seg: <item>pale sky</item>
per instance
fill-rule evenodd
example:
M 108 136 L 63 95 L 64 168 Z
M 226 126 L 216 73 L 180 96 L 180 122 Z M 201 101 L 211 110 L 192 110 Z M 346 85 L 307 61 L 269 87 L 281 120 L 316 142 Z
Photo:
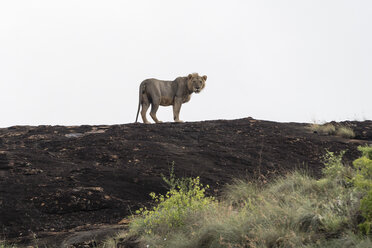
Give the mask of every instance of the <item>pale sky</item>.
M 286 122 L 319 122 L 335 120 L 359 120 L 372 119 L 372 0 L 228 0 L 224 1 L 212 0 L 134 0 L 128 1 L 66 0 L 60 1 L 0 0 L 0 127 L 19 125 L 42 125 L 121 124 L 134 122 L 138 103 L 138 85 L 146 78 L 169 80 L 195 72 L 209 76 L 204 91 L 197 95 L 193 94 L 191 101 L 182 106 L 180 118 L 185 121 L 244 118 L 249 116 L 258 119 Z M 164 121 L 173 121 L 172 107 L 159 107 L 158 118 Z

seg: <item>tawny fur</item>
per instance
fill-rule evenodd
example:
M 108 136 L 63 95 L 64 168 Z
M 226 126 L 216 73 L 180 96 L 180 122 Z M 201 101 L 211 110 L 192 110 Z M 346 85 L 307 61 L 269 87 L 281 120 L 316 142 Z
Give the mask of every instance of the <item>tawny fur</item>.
M 198 93 L 204 89 L 207 76 L 201 76 L 197 73 L 193 73 L 185 77 L 179 77 L 172 81 L 166 81 L 154 79 L 146 79 L 140 84 L 139 91 L 139 100 L 138 109 L 136 117 L 136 123 L 142 105 L 141 115 L 143 122 L 147 124 L 150 123 L 146 117 L 146 113 L 150 105 L 151 105 L 150 117 L 157 123 L 162 123 L 157 119 L 156 114 L 159 106 L 173 106 L 173 114 L 175 122 L 183 122 L 179 119 L 179 115 L 182 104 L 189 101 L 193 92 Z

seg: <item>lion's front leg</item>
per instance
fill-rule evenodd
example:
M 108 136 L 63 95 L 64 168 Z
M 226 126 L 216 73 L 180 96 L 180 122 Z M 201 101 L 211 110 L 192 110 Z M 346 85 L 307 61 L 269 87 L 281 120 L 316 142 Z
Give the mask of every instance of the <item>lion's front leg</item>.
M 179 119 L 179 115 L 182 103 L 182 98 L 180 98 L 176 97 L 174 101 L 173 108 L 174 121 L 177 122 L 184 122 Z

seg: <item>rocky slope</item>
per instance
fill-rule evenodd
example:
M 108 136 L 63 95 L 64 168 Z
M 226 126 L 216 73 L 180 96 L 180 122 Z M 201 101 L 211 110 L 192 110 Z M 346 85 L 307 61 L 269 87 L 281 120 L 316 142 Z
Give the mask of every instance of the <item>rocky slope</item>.
M 178 124 L 170 123 L 148 125 L 140 124 L 133 124 L 106 126 L 17 126 L 0 129 L 0 226 L 2 238 L 19 242 L 33 242 L 37 239 L 45 239 L 47 243 L 64 244 L 77 232 L 88 232 L 100 235 L 100 230 L 117 231 L 122 226 L 117 224 L 138 208 L 149 202 L 149 192 L 165 192 L 166 186 L 162 180 L 161 174 L 167 175 L 173 163 L 177 176 L 201 176 L 202 182 L 211 186 L 211 194 L 217 194 L 223 185 L 230 182 L 234 178 L 266 179 L 297 168 L 304 168 L 316 176 L 320 176 L 322 165 L 322 156 L 327 148 L 331 151 L 347 150 L 344 161 L 349 162 L 359 156 L 357 145 L 372 143 L 372 121 L 341 123 L 353 128 L 356 134 L 355 139 L 345 139 L 335 136 L 322 136 L 309 130 L 309 124 L 295 123 L 279 123 L 246 118 L 237 120 L 221 120 Z M 70 243 L 78 242 L 78 238 Z

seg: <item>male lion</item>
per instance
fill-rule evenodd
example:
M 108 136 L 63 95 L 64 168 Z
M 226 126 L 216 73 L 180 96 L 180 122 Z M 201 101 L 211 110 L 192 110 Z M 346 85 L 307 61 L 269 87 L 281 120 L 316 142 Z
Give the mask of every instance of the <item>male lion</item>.
M 146 117 L 146 113 L 150 105 L 152 105 L 150 115 L 156 123 L 162 123 L 156 118 L 156 113 L 160 105 L 163 106 L 173 106 L 173 113 L 175 122 L 182 122 L 179 118 L 179 114 L 182 104 L 189 101 L 192 93 L 199 93 L 205 86 L 205 81 L 207 80 L 207 76 L 199 76 L 198 73 L 189 74 L 187 77 L 179 77 L 172 81 L 166 81 L 154 79 L 147 79 L 143 81 L 140 85 L 139 92 L 139 101 L 137 114 L 136 119 L 137 123 L 140 106 L 142 105 L 141 115 L 144 123 L 149 124 L 149 122 Z

